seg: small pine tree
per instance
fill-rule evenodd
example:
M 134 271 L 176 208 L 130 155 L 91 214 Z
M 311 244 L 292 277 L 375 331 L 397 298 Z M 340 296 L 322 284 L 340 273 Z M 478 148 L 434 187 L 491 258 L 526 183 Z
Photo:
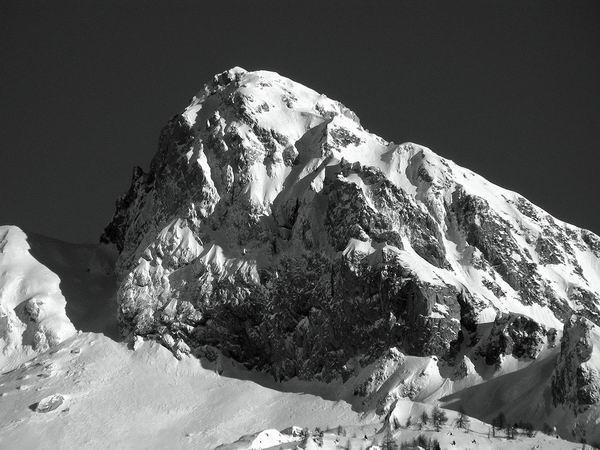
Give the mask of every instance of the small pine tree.
M 412 416 L 409 416 L 406 421 L 406 425 L 405 426 L 406 428 L 410 428 L 412 425 Z
M 429 448 L 429 439 L 425 436 L 421 434 L 416 438 L 416 445 L 418 446 L 426 449 Z
M 422 427 L 426 426 L 429 422 L 429 416 L 427 412 L 428 411 L 423 411 L 421 415 L 421 427 Z
M 310 434 L 307 428 L 303 428 L 300 434 L 300 444 L 301 446 L 305 446 L 307 444 Z
M 470 427 L 470 420 L 469 416 L 467 416 L 463 407 L 461 406 L 458 411 L 458 416 L 456 420 L 456 423 L 459 428 L 462 428 L 468 431 Z
M 399 447 L 396 441 L 390 428 L 387 428 L 383 438 L 382 444 L 381 446 L 382 450 L 397 450 L 400 448 Z
M 436 405 L 432 413 L 432 421 L 434 426 L 437 432 L 438 431 L 439 432 L 441 428 L 448 420 L 446 413 L 441 409 L 437 406 Z
M 323 436 L 324 434 L 322 430 L 318 427 L 317 426 L 312 434 L 312 438 L 315 442 L 317 445 L 322 446 L 323 444 Z
M 413 450 L 417 448 L 428 450 L 441 450 L 440 444 L 438 440 L 434 438 L 430 438 L 420 433 L 417 437 L 411 440 L 402 442 L 399 447 L 399 450 Z

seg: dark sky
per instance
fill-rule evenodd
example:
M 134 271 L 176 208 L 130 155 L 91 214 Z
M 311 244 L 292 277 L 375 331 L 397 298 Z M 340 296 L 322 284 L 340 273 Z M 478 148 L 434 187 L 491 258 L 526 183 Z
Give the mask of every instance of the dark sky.
M 52 1 L 2 0 L 0 8 L 0 223 L 18 224 L 26 229 L 71 241 L 96 241 L 113 212 L 115 198 L 127 189 L 133 165 L 147 166 L 155 151 L 159 132 L 170 116 L 179 111 L 212 75 L 236 65 L 249 69 L 272 69 L 346 104 L 358 114 L 366 128 L 396 142 L 416 141 L 501 185 L 517 191 L 561 219 L 600 233 L 600 164 L 600 2 L 596 1 L 334 1 L 112 1 Z

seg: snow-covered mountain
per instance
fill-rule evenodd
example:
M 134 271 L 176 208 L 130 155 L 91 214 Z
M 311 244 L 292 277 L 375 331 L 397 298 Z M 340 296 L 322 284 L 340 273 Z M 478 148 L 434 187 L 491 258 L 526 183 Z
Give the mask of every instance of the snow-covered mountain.
M 101 239 L 118 247 L 117 272 L 121 280 L 118 296 L 120 323 L 125 334 L 154 337 L 180 357 L 188 353 L 203 355 L 216 349 L 249 367 L 268 371 L 278 378 L 345 382 L 364 404 L 386 412 L 399 397 L 434 399 L 528 366 L 534 361 L 557 357 L 565 324 L 584 322 L 593 328 L 600 323 L 600 239 L 595 234 L 560 221 L 518 194 L 498 186 L 417 144 L 389 142 L 363 128 L 356 114 L 340 103 L 273 72 L 233 69 L 215 76 L 162 131 L 158 150 L 147 173 L 136 168 L 129 191 L 118 201 L 116 213 Z M 560 368 L 551 377 L 577 376 L 580 367 L 567 354 L 571 347 L 563 341 Z M 583 409 L 597 404 L 569 394 L 561 396 L 551 384 L 555 408 L 575 402 Z M 425 380 L 416 375 L 415 366 L 428 375 Z
M 395 144 L 369 132 L 346 106 L 275 73 L 234 68 L 215 76 L 163 130 L 148 172 L 136 167 L 130 189 L 118 200 L 115 214 L 98 245 L 76 245 L 25 234 L 15 227 L 0 227 L 0 364 L 0 406 L 0 446 L 8 448 L 44 448 L 46 435 L 58 436 L 55 447 L 68 448 L 120 446 L 214 448 L 262 448 L 278 444 L 311 449 L 319 442 L 363 448 L 389 438 L 416 440 L 421 432 L 459 448 L 533 447 L 569 448 L 564 440 L 600 442 L 600 238 L 593 233 L 562 222 L 519 195 L 495 185 L 426 148 L 413 143 Z M 473 416 L 472 432 L 435 431 L 419 418 L 437 405 Z M 488 425 L 501 414 L 506 422 L 549 432 L 509 441 L 510 429 L 498 438 Z M 116 343 L 116 319 L 125 342 Z M 449 410 L 452 422 L 460 416 Z M 117 431 L 105 437 L 106 427 Z

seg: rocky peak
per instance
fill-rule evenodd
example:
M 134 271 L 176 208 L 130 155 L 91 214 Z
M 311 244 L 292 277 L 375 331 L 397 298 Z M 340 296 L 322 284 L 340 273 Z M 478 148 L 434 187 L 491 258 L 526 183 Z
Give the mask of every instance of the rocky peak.
M 161 133 L 159 147 L 147 174 L 136 169 L 130 190 L 117 202 L 117 210 L 103 237 L 121 250 L 117 267 L 122 282 L 119 291 L 120 319 L 125 333 L 155 336 L 176 352 L 213 345 L 251 367 L 263 367 L 284 378 L 294 376 L 329 379 L 342 375 L 349 360 L 363 354 L 375 359 L 392 346 L 412 355 L 437 355 L 447 359 L 476 342 L 478 330 L 495 321 L 495 334 L 511 341 L 497 351 L 521 358 L 535 358 L 547 331 L 558 328 L 575 310 L 599 324 L 600 288 L 598 236 L 557 220 L 516 193 L 501 188 L 416 143 L 394 144 L 365 130 L 355 114 L 342 104 L 273 72 L 234 69 L 221 73 L 203 87 L 182 113 L 173 117 Z

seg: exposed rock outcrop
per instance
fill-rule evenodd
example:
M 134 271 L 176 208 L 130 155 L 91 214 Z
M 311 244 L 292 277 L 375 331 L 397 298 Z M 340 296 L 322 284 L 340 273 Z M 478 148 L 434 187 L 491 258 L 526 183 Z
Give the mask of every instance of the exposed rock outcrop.
M 600 342 L 600 328 L 587 319 L 574 315 L 565 322 L 560 354 L 552 376 L 551 385 L 552 399 L 555 406 L 563 405 L 570 409 L 576 414 L 584 411 L 591 406 L 600 404 L 600 350 L 598 346 Z
M 211 345 L 249 366 L 268 369 L 279 378 L 347 379 L 353 375 L 348 362 L 359 356 L 368 365 L 393 346 L 410 355 L 439 355 L 452 365 L 464 360 L 455 356 L 468 353 L 461 347 L 477 345 L 478 326 L 494 321 L 485 352 L 485 362 L 496 366 L 504 353 L 523 359 L 535 359 L 548 332 L 577 310 L 596 322 L 600 316 L 597 236 L 559 221 L 517 194 L 498 187 L 417 144 L 396 145 L 368 132 L 347 107 L 275 73 L 236 68 L 217 75 L 163 131 L 148 173 L 136 168 L 130 190 L 117 203 L 117 210 L 102 239 L 119 248 L 119 315 L 124 334 L 156 337 L 178 355 Z
M 486 339 L 479 344 L 479 352 L 484 357 L 486 364 L 500 366 L 503 355 L 512 355 L 517 358 L 522 358 L 535 359 L 541 351 L 543 347 L 547 342 L 547 332 L 545 327 L 534 320 L 525 316 L 512 314 L 499 314 L 494 321 L 491 329 Z

